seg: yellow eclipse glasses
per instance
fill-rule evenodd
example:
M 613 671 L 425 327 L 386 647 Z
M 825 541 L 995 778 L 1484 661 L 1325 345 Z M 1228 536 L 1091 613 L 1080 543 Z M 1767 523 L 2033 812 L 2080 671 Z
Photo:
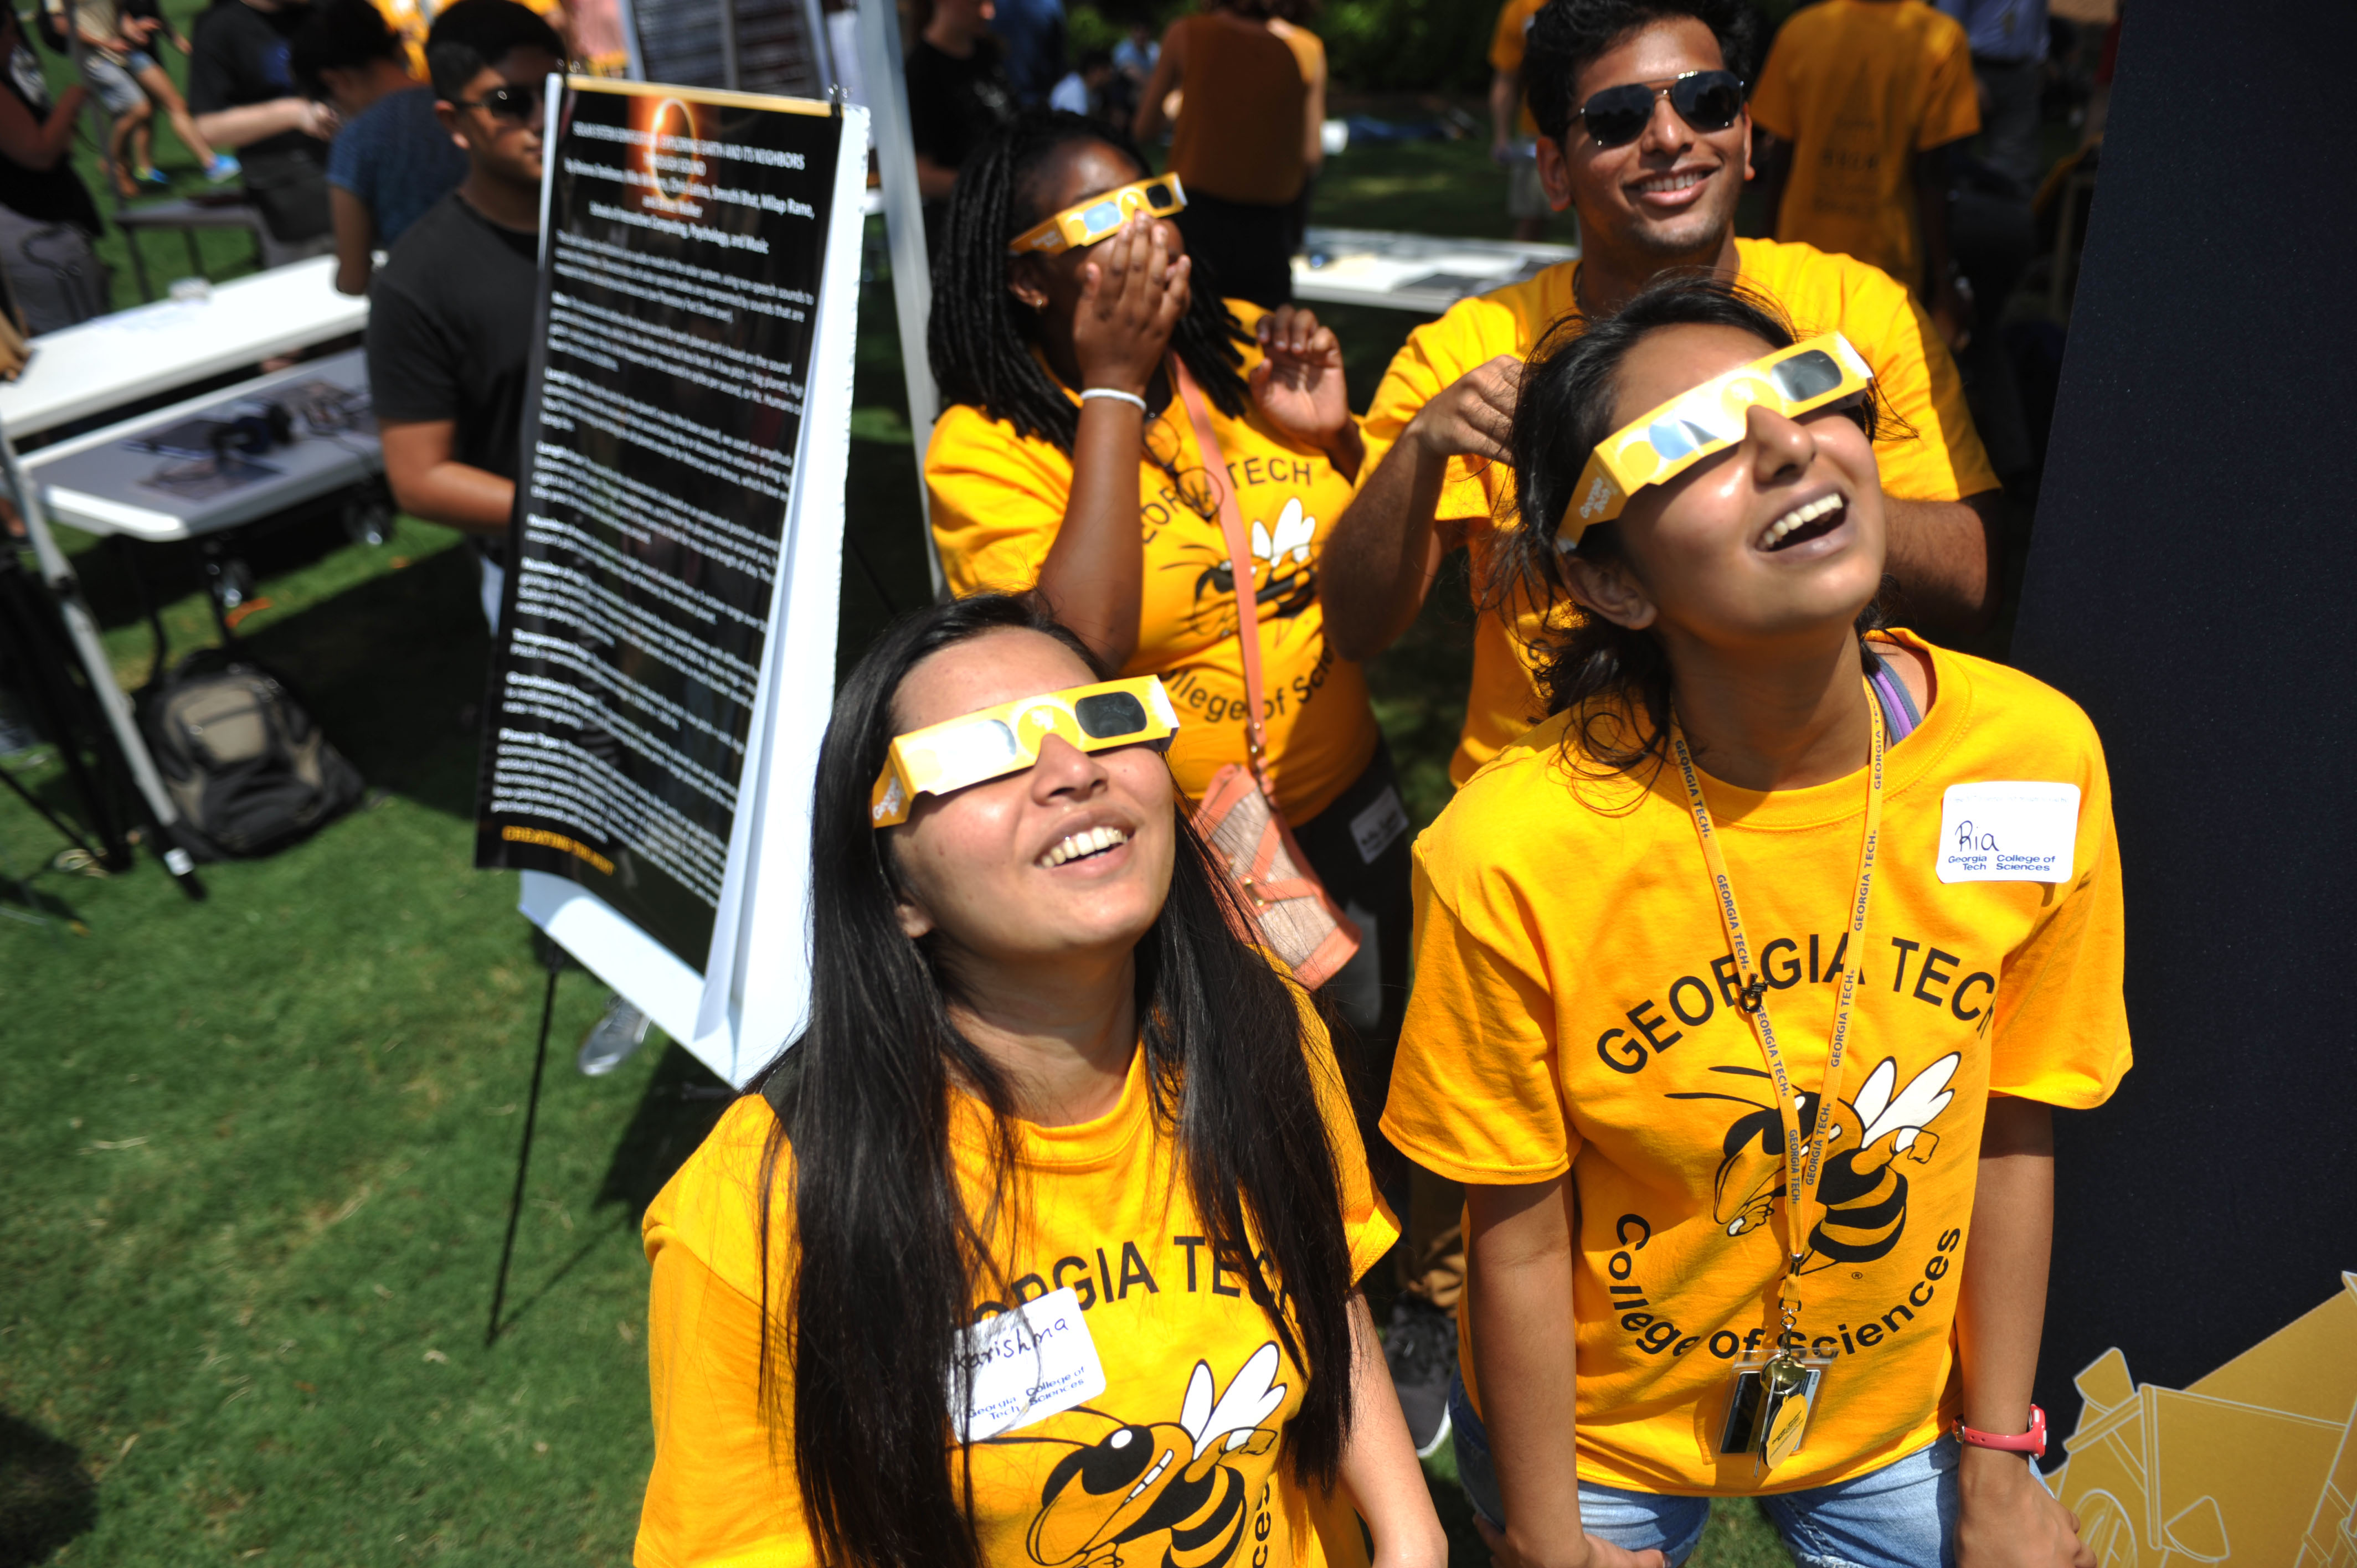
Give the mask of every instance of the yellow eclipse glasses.
M 897 736 L 871 793 L 871 825 L 881 828 L 906 822 L 918 794 L 940 795 L 1033 767 L 1047 736 L 1058 736 L 1087 753 L 1139 743 L 1167 749 L 1180 723 L 1159 678 L 1149 675 L 1042 693 L 974 713 Z
M 1128 218 L 1141 211 L 1156 217 L 1169 216 L 1186 208 L 1187 201 L 1179 177 L 1175 173 L 1138 181 L 1110 190 L 1052 216 L 1009 242 L 1008 250 L 1011 254 L 1055 254 L 1069 249 L 1092 246 L 1112 236 Z
M 1865 392 L 1874 371 L 1841 333 L 1829 333 L 1793 344 L 1720 375 L 1658 406 L 1598 444 L 1558 523 L 1556 547 L 1571 551 L 1589 526 L 1618 518 L 1632 492 L 1646 485 L 1665 483 L 1706 457 L 1738 443 L 1745 435 L 1749 407 L 1758 403 L 1794 418 Z

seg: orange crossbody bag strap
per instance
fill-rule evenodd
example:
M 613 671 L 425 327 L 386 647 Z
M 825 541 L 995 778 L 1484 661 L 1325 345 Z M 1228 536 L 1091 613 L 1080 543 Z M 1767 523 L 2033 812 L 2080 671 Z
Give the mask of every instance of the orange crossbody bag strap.
M 1175 353 L 1167 360 L 1171 377 L 1189 417 L 1208 480 L 1216 488 L 1220 525 L 1229 557 L 1240 621 L 1243 669 L 1246 692 L 1246 733 L 1251 768 L 1265 791 L 1267 788 L 1262 651 L 1250 542 L 1221 445 L 1200 388 Z
M 1238 609 L 1246 701 L 1247 768 L 1226 766 L 1212 779 L 1194 822 L 1256 909 L 1259 930 L 1237 933 L 1277 954 L 1311 990 L 1320 986 L 1346 963 L 1361 945 L 1361 933 L 1319 882 L 1275 804 L 1266 771 L 1262 650 L 1251 544 L 1224 456 L 1200 388 L 1174 354 L 1168 371 L 1190 418 L 1208 481 L 1217 487 L 1218 508 Z

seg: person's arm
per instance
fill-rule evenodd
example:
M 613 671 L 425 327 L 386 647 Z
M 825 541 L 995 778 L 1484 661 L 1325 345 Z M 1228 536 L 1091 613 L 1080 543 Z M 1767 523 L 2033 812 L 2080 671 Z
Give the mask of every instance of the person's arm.
M 39 120 L 13 94 L 0 93 L 0 155 L 19 166 L 40 173 L 55 167 L 72 147 L 76 118 L 89 95 L 86 87 L 78 81 L 59 93 L 47 120 Z
M 1964 1423 L 1979 1431 L 2012 1436 L 2029 1430 L 2029 1411 L 2045 1307 L 2052 1232 L 2053 1159 L 2051 1110 L 2041 1102 L 1995 1096 L 1988 1102 L 1956 1316 Z M 2078 1538 L 2079 1520 L 2050 1492 L 2021 1454 L 1963 1445 L 1958 1470 L 1959 1499 L 1956 1547 L 1959 1568 L 2095 1568 L 2094 1555 Z
M 1327 68 L 1324 57 L 1321 52 L 1315 70 L 1307 84 L 1304 166 L 1308 175 L 1314 177 L 1321 170 L 1324 156 L 1322 127 L 1326 113 Z
M 1521 95 L 1521 72 L 1498 70 L 1493 72 L 1489 92 L 1489 104 L 1493 132 L 1491 151 L 1493 161 L 1504 163 L 1511 154 L 1516 110 Z
M 340 186 L 330 185 L 329 193 L 338 262 L 335 286 L 338 292 L 350 295 L 366 295 L 372 272 L 375 238 L 372 218 L 366 205 L 351 191 Z
M 1467 1186 L 1469 1287 L 1465 1298 L 1482 1415 L 1506 1516 L 1503 1533 L 1476 1520 L 1499 1568 L 1667 1568 L 1658 1550 L 1635 1554 L 1584 1534 L 1579 1509 L 1576 1455 L 1577 1375 L 1576 1324 L 1570 1310 L 1574 1274 L 1571 1180 L 1567 1175 L 1531 1186 Z
M 1790 174 L 1792 144 L 1754 124 L 1752 159 L 1755 176 L 1760 186 L 1764 211 L 1765 235 L 1771 238 L 1778 232 L 1781 202 Z
M 1339 1473 L 1374 1540 L 1372 1568 L 1446 1568 L 1449 1545 L 1431 1502 L 1363 1292 L 1353 1291 L 1349 1307 L 1352 1332 L 1352 1423 Z
M 1885 495 L 1889 533 L 1886 572 L 1896 580 L 1909 623 L 1924 629 L 1956 634 L 1975 634 L 1994 624 L 2001 585 L 2004 542 L 2001 491 L 1989 490 L 1954 501 L 1908 500 Z
M 1953 272 L 1947 224 L 1947 200 L 1953 156 L 1962 151 L 1963 143 L 1952 143 L 1915 154 L 1912 163 L 1912 180 L 1928 281 L 1927 308 L 1945 344 L 1958 353 L 1969 343 L 1972 313 L 1960 295 Z
M 1184 29 L 1180 22 L 1174 22 L 1165 34 L 1160 51 L 1141 96 L 1132 126 L 1132 136 L 1142 144 L 1159 134 L 1169 124 L 1162 107 L 1168 95 L 1182 81 Z
M 920 151 L 913 156 L 921 199 L 928 200 L 946 199 L 953 190 L 958 170 L 941 164 Z
M 1123 669 L 1137 648 L 1143 597 L 1143 555 L 1138 529 L 1145 414 L 1140 407 L 1117 397 L 1084 400 L 1072 454 L 1073 478 L 1066 512 L 1040 568 L 1037 590 L 1062 622 L 1083 639 L 1104 670 Z M 1189 297 L 1188 258 L 1170 262 L 1159 221 L 1132 218 L 1082 270 L 1082 295 L 1073 324 L 1073 347 L 1084 391 L 1101 387 L 1143 397 L 1163 362 L 1170 335 Z M 1238 564 L 1239 591 L 1249 593 L 1248 563 Z
M 420 518 L 479 535 L 502 535 L 507 532 L 515 492 L 515 482 L 455 459 L 455 420 L 381 424 L 379 434 L 388 483 L 399 509 Z
M 301 97 L 289 97 L 196 114 L 195 123 L 199 134 L 214 148 L 238 148 L 293 130 L 323 140 L 332 137 L 336 125 L 336 115 L 327 105 Z
M 651 1459 L 640 1508 L 635 1562 L 679 1565 L 751 1562 L 807 1566 L 820 1561 L 803 1513 L 798 1476 L 791 1467 L 791 1389 L 786 1429 L 773 1431 L 761 1392 L 762 1303 L 714 1272 L 669 1225 L 659 1222 L 648 1232 L 652 1256 L 646 1315 L 647 1369 L 653 1440 Z M 756 1241 L 749 1227 L 741 1243 L 749 1253 Z M 791 1378 L 791 1357 L 780 1371 Z
M 1461 455 L 1510 463 L 1509 445 L 1521 360 L 1501 355 L 1459 377 L 1415 415 L 1335 524 L 1321 554 L 1320 586 L 1328 639 L 1341 658 L 1361 661 L 1380 653 L 1412 625 L 1444 553 L 1458 542 L 1436 532 L 1435 519 L 1449 457 Z

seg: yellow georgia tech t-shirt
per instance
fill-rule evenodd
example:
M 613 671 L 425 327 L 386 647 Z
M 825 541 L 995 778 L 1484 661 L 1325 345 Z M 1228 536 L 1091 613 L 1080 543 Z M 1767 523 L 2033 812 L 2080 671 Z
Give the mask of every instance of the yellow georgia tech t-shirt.
M 1847 337 L 1874 369 L 1880 397 L 1897 416 L 1874 444 L 1885 493 L 1910 500 L 1953 500 L 1996 489 L 1998 484 L 1970 417 L 1957 369 L 1923 312 L 1906 290 L 1872 266 L 1802 245 L 1738 239 L 1739 281 L 1779 302 L 1802 337 L 1838 330 Z M 1501 355 L 1528 356 L 1556 320 L 1577 315 L 1574 284 L 1577 263 L 1566 262 L 1527 280 L 1457 304 L 1438 319 L 1415 328 L 1388 368 L 1364 422 L 1368 474 L 1424 405 L 1468 371 Z M 1496 612 L 1478 616 L 1467 717 L 1449 775 L 1458 785 L 1544 714 L 1527 650 L 1540 627 L 1536 616 L 1523 612 L 1511 628 Z M 1446 535 L 1460 535 L 1469 548 L 1477 596 L 1498 529 L 1514 520 L 1513 475 L 1508 467 L 1459 458 L 1450 462 L 1436 516 Z
M 1254 554 L 1251 568 L 1260 621 L 1269 769 L 1280 809 L 1294 826 L 1310 821 L 1366 769 L 1380 738 L 1361 667 L 1338 657 L 1325 638 L 1317 572 L 1322 541 L 1354 493 L 1321 452 L 1291 442 L 1253 406 L 1241 420 L 1210 410 Z M 1233 573 L 1189 417 L 1177 400 L 1145 425 L 1149 458 L 1141 458 L 1143 600 L 1137 648 L 1120 675 L 1162 678 L 1183 722 L 1168 758 L 1183 791 L 1200 799 L 1221 766 L 1246 760 L 1244 687 Z M 936 424 L 925 461 L 933 533 L 951 587 L 961 596 L 986 589 L 1019 592 L 1032 588 L 1062 522 L 1073 482 L 1071 457 L 1048 442 L 1024 436 L 970 404 L 948 408 Z M 1247 302 L 1226 304 L 1249 332 L 1263 312 Z M 1262 356 L 1254 344 L 1243 347 L 1246 371 Z
M 1779 215 L 1778 236 L 1873 263 L 1907 286 L 1920 287 L 1923 268 L 1913 175 L 1913 155 L 1973 135 L 1982 128 L 1967 33 L 1961 23 L 1919 0 L 1825 0 L 1795 12 L 1776 36 L 1749 105 L 1756 125 L 1794 145 Z
M 1239 1260 L 1215 1255 L 1175 1160 L 1174 1131 L 1153 1115 L 1139 1049 L 1116 1107 L 1096 1121 L 1055 1128 L 1016 1122 L 1021 1240 L 995 1249 L 1016 1296 L 1027 1302 L 1071 1287 L 1104 1371 L 1105 1391 L 1076 1407 L 972 1445 L 975 1510 L 983 1562 L 996 1568 L 1099 1568 L 1113 1562 L 1159 1564 L 1171 1549 L 1194 1568 L 1365 1563 L 1358 1523 L 1343 1499 L 1308 1494 L 1286 1462 L 1285 1430 L 1302 1400 L 1302 1373 L 1243 1286 Z M 790 1434 L 773 1448 L 757 1405 L 761 1295 L 757 1244 L 759 1159 L 775 1114 L 763 1098 L 741 1098 L 647 1211 L 641 1232 L 653 1273 L 648 1321 L 656 1452 L 634 1554 L 640 1568 L 713 1564 L 807 1568 L 817 1562 L 791 1469 Z M 1372 1187 L 1349 1103 L 1322 1028 L 1310 1015 L 1312 1074 L 1339 1176 L 1354 1279 L 1390 1249 L 1398 1229 Z M 976 1104 L 961 1096 L 952 1138 L 971 1203 L 985 1195 L 985 1122 Z M 792 1209 L 780 1203 L 772 1301 L 786 1299 Z M 962 1449 L 945 1443 L 944 1461 L 957 1476 Z M 1107 1490 L 1113 1473 L 1145 1484 Z M 1001 1309 L 982 1302 L 977 1320 Z
M 1577 1197 L 1575 1277 L 1579 1476 L 1615 1487 L 1668 1494 L 1780 1492 L 1835 1483 L 1886 1465 L 1933 1441 L 1959 1412 L 1952 1326 L 1969 1230 L 1984 1112 L 1992 1093 L 2084 1109 L 2105 1101 L 2131 1061 L 2122 986 L 2121 875 L 2098 737 L 2076 704 L 2023 673 L 1897 635 L 1931 661 L 1936 686 L 1925 723 L 1889 753 L 1878 860 L 1836 1114 L 1799 1290 L 1806 1349 L 1832 1358 L 1803 1448 L 1762 1480 L 1749 1457 L 1716 1452 L 1737 1359 L 1772 1342 L 1785 1226 L 1781 1128 L 1757 1034 L 1734 1003 L 1740 988 L 1678 773 L 1575 780 L 1559 749 L 1569 716 L 1542 724 L 1472 777 L 1415 846 L 1416 973 L 1382 1128 L 1413 1161 L 1467 1185 L 1531 1185 L 1570 1172 Z M 1814 1118 L 1857 875 L 1867 784 L 1865 770 L 1821 786 L 1761 795 L 1706 776 L 1705 788 L 1745 922 L 1754 942 L 1805 1127 Z M 2065 782 L 2081 791 L 2067 883 L 1939 880 L 1948 789 L 1982 780 Z M 1480 1409 L 1472 1313 L 1459 1312 L 1463 1374 Z

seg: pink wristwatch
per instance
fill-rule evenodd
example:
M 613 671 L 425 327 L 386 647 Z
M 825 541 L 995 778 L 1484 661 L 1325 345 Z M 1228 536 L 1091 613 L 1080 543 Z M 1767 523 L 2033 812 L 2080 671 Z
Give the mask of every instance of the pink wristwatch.
M 1960 1419 L 1955 1425 L 1955 1434 L 1961 1442 L 1984 1448 L 2025 1453 L 2034 1458 L 2042 1458 L 2046 1448 L 2047 1424 L 2045 1412 L 2033 1403 L 2029 1409 L 2030 1423 L 2028 1433 L 2018 1435 L 2003 1435 L 1981 1432 L 1968 1426 Z

